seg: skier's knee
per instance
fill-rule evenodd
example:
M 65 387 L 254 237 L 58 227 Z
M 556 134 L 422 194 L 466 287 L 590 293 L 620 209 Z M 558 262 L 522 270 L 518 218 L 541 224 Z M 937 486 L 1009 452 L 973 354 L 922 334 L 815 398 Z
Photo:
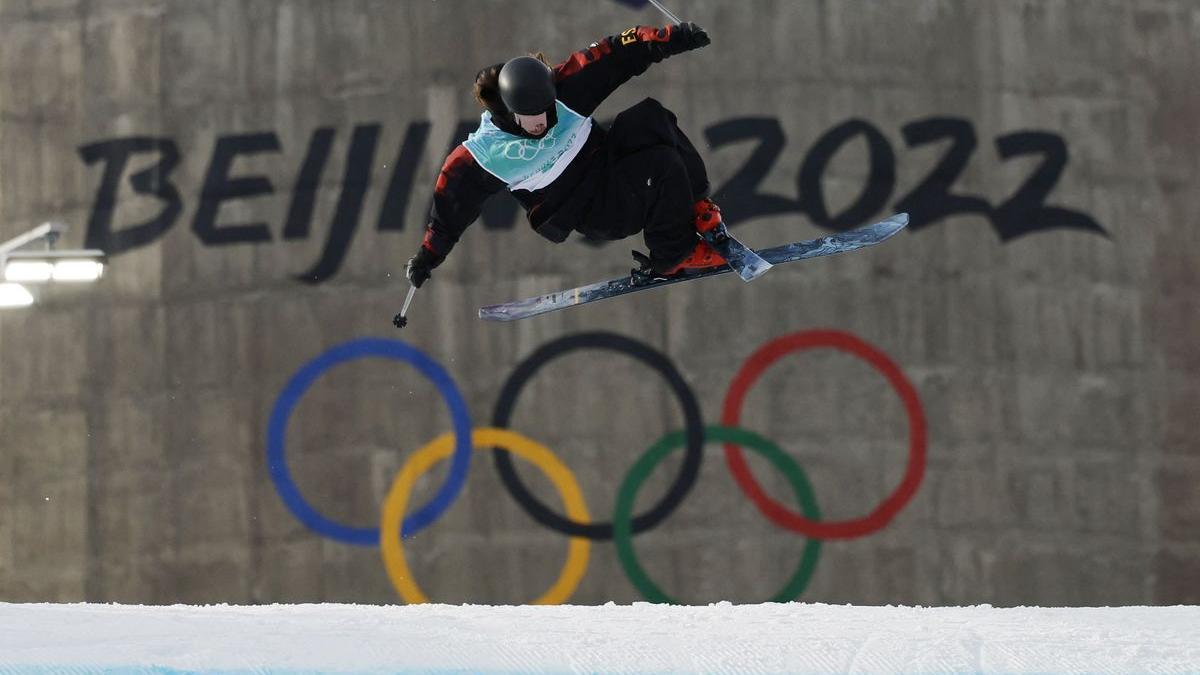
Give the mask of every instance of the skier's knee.
M 647 97 L 642 100 L 630 108 L 631 111 L 635 111 L 639 114 L 652 117 L 666 117 L 670 122 L 675 123 L 677 119 L 675 114 L 658 100 L 652 97 Z
M 630 109 L 643 110 L 649 110 L 656 109 L 665 110 L 665 107 L 656 99 L 652 97 L 647 97 L 630 107 Z

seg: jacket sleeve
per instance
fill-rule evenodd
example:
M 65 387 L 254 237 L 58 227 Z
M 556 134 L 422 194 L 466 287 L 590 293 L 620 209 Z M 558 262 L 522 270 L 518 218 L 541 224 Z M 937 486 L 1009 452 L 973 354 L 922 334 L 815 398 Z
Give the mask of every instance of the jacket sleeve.
M 459 144 L 447 158 L 436 182 L 429 222 L 427 226 L 422 245 L 434 253 L 443 257 L 449 253 L 468 226 L 478 218 L 485 200 L 505 187 L 504 182 L 481 167 L 463 144 Z
M 651 64 L 657 63 L 670 56 L 688 50 L 685 37 L 677 26 L 664 27 L 638 26 L 630 28 L 619 35 L 607 37 L 574 54 L 554 69 L 559 99 L 571 109 L 583 115 L 591 115 L 600 104 L 621 85 L 630 79 L 645 72 Z

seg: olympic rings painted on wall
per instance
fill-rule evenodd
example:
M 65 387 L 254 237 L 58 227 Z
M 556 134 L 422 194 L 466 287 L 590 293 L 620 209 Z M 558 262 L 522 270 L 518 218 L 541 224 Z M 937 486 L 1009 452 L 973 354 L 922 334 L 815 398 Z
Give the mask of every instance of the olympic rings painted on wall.
M 621 484 L 616 502 L 614 517 L 614 537 L 619 559 L 628 577 L 644 598 L 652 602 L 678 604 L 651 580 L 637 560 L 633 545 L 630 516 L 637 491 L 658 464 L 685 441 L 683 432 L 674 432 L 664 436 L 639 459 Z M 814 520 L 820 520 L 820 513 L 812 487 L 802 469 L 776 445 L 756 434 L 745 430 L 718 426 L 707 426 L 705 430 L 706 439 L 738 443 L 758 452 L 770 461 L 789 481 L 805 515 Z M 788 602 L 797 598 L 806 588 L 816 567 L 821 545 L 818 539 L 809 539 L 805 546 L 799 566 L 783 589 L 770 598 L 769 602 Z
M 338 364 L 367 357 L 380 357 L 405 361 L 413 366 L 436 385 L 449 407 L 457 442 L 449 474 L 444 484 L 431 500 L 404 521 L 404 534 L 412 535 L 429 525 L 448 508 L 465 484 L 471 455 L 470 434 L 472 426 L 465 401 L 451 378 L 439 364 L 417 349 L 399 341 L 366 338 L 351 341 L 332 348 L 307 363 L 293 376 L 277 399 L 269 423 L 267 444 L 269 473 L 284 503 L 300 521 L 315 532 L 345 543 L 374 546 L 380 543 L 380 532 L 375 528 L 357 528 L 341 524 L 322 515 L 306 502 L 292 479 L 286 463 L 285 442 L 287 422 L 303 394 L 322 374 Z
M 495 447 L 495 464 L 509 492 L 536 521 L 571 537 L 567 560 L 559 579 L 537 602 L 563 602 L 571 596 L 585 571 L 592 540 L 614 538 L 623 569 L 639 592 L 653 601 L 671 601 L 639 567 L 630 538 L 660 523 L 673 512 L 696 481 L 706 439 L 724 441 L 727 462 L 741 488 L 773 523 L 809 537 L 797 571 L 773 600 L 791 600 L 803 592 L 815 568 L 822 540 L 861 536 L 887 525 L 913 497 L 924 474 L 926 435 L 924 417 L 916 391 L 897 366 L 880 351 L 852 335 L 838 331 L 806 331 L 787 335 L 767 343 L 750 357 L 734 379 L 723 403 L 722 426 L 704 427 L 695 395 L 668 357 L 638 340 L 606 332 L 575 334 L 548 343 L 520 363 L 501 389 L 491 428 L 473 429 L 462 396 L 441 366 L 415 348 L 397 340 L 361 339 L 336 346 L 304 365 L 289 382 L 276 401 L 268 428 L 268 461 L 272 480 L 289 510 L 314 532 L 348 543 L 380 545 L 386 570 L 401 597 L 412 603 L 426 600 L 407 566 L 401 541 L 434 522 L 449 506 L 464 486 L 473 448 Z M 828 346 L 860 357 L 882 373 L 903 400 L 909 419 L 909 466 L 901 485 L 866 518 L 832 523 L 823 522 L 807 479 L 794 461 L 761 435 L 736 427 L 745 394 L 767 367 L 789 352 Z M 398 474 L 383 505 L 382 528 L 352 528 L 327 519 L 306 503 L 293 483 L 285 462 L 284 439 L 288 419 L 302 395 L 323 373 L 337 364 L 364 357 L 390 358 L 409 362 L 436 385 L 450 408 L 454 429 L 413 454 Z M 630 355 L 661 374 L 681 400 L 686 428 L 667 434 L 648 450 L 621 483 L 612 523 L 592 523 L 573 473 L 549 449 L 507 428 L 519 392 L 545 363 L 576 349 L 603 349 Z M 641 516 L 631 516 L 636 492 L 654 466 L 680 445 L 686 447 L 685 459 L 674 483 L 660 502 Z M 762 454 L 787 477 L 801 506 L 798 514 L 769 499 L 749 473 L 740 444 Z M 566 516 L 560 515 L 532 496 L 517 477 L 509 452 L 533 462 L 547 474 L 563 497 Z M 451 473 L 434 498 L 405 519 L 404 514 L 414 481 L 447 455 L 452 457 Z
M 825 539 L 845 539 L 863 536 L 886 526 L 913 497 L 922 480 L 925 467 L 927 439 L 925 421 L 920 401 L 915 389 L 895 363 L 886 355 L 853 335 L 839 331 L 806 331 L 780 337 L 764 345 L 751 355 L 733 380 L 723 406 L 722 423 L 727 426 L 737 427 L 745 394 L 757 378 L 775 361 L 792 352 L 822 347 L 834 348 L 859 357 L 883 374 L 902 399 L 909 421 L 909 463 L 905 474 L 897 489 L 866 517 L 836 522 L 822 522 L 791 511 L 769 497 L 756 482 L 739 448 L 731 443 L 725 446 L 727 463 L 737 483 L 764 515 L 778 525 L 810 537 Z
M 642 362 L 663 376 L 677 396 L 683 409 L 687 438 L 687 453 L 675 481 L 660 502 L 645 513 L 633 518 L 633 533 L 640 533 L 657 525 L 675 509 L 696 482 L 703 454 L 703 423 L 699 405 L 691 389 L 668 357 L 646 344 L 630 338 L 607 332 L 590 332 L 566 336 L 544 345 L 520 363 L 503 386 L 493 416 L 493 427 L 507 428 L 518 396 L 525 385 L 540 368 L 555 358 L 577 349 L 602 349 L 626 354 Z M 544 506 L 521 482 L 507 453 L 502 451 L 494 454 L 494 463 L 509 492 L 532 518 L 543 525 L 564 534 L 587 537 L 594 540 L 612 539 L 613 534 L 612 523 L 581 524 L 563 517 Z
M 384 502 L 381 525 L 381 548 L 387 573 L 403 599 L 410 603 L 428 603 L 428 598 L 417 585 L 405 559 L 400 534 L 400 526 L 414 482 L 435 464 L 451 454 L 456 438 L 454 432 L 448 432 L 414 453 L 400 470 Z M 473 431 L 472 444 L 477 450 L 484 450 L 496 446 L 520 456 L 536 465 L 554 484 L 563 500 L 567 513 L 577 522 L 587 523 L 590 517 L 580 488 L 573 474 L 550 450 L 526 437 L 510 430 L 484 428 Z M 567 559 L 559 578 L 549 590 L 532 604 L 560 604 L 566 602 L 576 589 L 586 570 L 590 552 L 591 541 L 583 537 L 570 537 Z

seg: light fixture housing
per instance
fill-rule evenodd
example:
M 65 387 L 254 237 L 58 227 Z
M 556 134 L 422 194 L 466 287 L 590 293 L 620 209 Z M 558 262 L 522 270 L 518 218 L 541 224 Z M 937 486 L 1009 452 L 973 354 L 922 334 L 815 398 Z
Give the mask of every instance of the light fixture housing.
M 34 297 L 21 283 L 70 282 L 89 282 L 98 280 L 103 274 L 107 259 L 104 251 L 93 249 L 57 250 L 53 247 L 69 227 L 63 222 L 47 221 L 9 240 L 0 242 L 0 308 L 27 306 L 34 303 Z M 39 242 L 44 242 L 45 250 L 31 250 L 31 246 Z
M 106 261 L 105 252 L 94 249 L 75 250 L 14 251 L 4 256 L 4 280 L 11 282 L 36 283 L 53 281 L 60 282 L 90 282 L 98 280 L 103 274 Z

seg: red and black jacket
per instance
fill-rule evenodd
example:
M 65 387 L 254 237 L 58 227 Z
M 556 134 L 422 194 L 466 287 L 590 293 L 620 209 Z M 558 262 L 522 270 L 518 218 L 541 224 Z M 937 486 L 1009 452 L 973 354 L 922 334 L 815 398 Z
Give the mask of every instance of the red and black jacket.
M 650 65 L 687 49 L 685 38 L 674 25 L 661 28 L 636 26 L 618 35 L 607 37 L 574 54 L 554 69 L 557 98 L 570 109 L 584 116 L 591 116 L 599 105 L 622 84 L 647 70 Z M 507 187 L 504 182 L 481 167 L 464 145 L 460 144 L 448 156 L 437 179 L 429 221 L 422 245 L 440 257 L 447 255 L 470 224 L 478 218 L 485 199 Z M 565 240 L 584 215 L 595 188 L 589 175 L 603 168 L 606 131 L 593 119 L 589 139 L 563 173 L 548 186 L 535 191 L 517 190 L 510 193 L 520 202 L 533 229 L 546 238 L 558 242 Z

